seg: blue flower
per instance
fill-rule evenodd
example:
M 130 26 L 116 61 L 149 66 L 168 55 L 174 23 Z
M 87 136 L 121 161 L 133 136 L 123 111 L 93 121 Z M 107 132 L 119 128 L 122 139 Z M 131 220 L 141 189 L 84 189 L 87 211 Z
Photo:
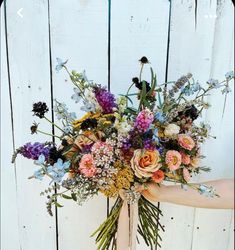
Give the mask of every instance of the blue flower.
M 39 159 L 33 162 L 37 165 L 44 165 L 45 161 L 45 157 L 42 153 L 38 158 Z
M 227 80 L 230 80 L 234 78 L 234 71 L 230 71 L 226 73 L 225 76 Z
M 154 116 L 156 120 L 157 120 L 162 123 L 165 122 L 165 117 L 162 112 L 156 112 Z
M 36 170 L 34 173 L 34 175 L 35 179 L 42 180 L 44 176 L 44 173 L 42 169 L 38 169 L 40 170 Z
M 193 95 L 194 93 L 194 89 L 189 87 L 190 86 L 187 86 L 181 89 L 181 93 L 185 94 L 187 96 Z
M 61 60 L 63 59 L 57 58 L 56 57 L 57 63 L 57 64 L 55 68 L 58 73 L 64 66 L 67 62 L 69 60 L 63 61 Z
M 153 135 L 152 140 L 153 138 L 154 142 L 159 143 L 158 130 L 156 127 L 153 131 Z
M 194 83 L 191 87 L 192 91 L 195 92 L 199 91 L 201 88 L 200 84 L 198 83 L 200 82 L 198 82 Z
M 220 81 L 213 79 L 209 79 L 207 82 L 207 84 L 211 85 L 212 87 L 216 89 L 222 87 L 221 83 L 218 82 Z
M 64 127 L 63 130 L 65 134 L 68 134 L 73 131 L 72 130 L 71 126 L 68 125 Z
M 48 174 L 51 176 L 54 182 L 59 183 L 63 180 L 62 179 L 69 168 L 70 167 L 70 163 L 69 161 L 63 162 L 62 159 L 58 159 L 56 163 L 55 162 L 53 166 L 49 166 L 47 169 Z
M 199 186 L 199 193 L 206 196 L 206 197 L 210 197 L 212 198 L 216 196 L 215 191 L 216 190 L 212 187 L 209 187 L 203 184 L 202 184 L 200 185 Z
M 82 97 L 81 96 L 81 92 L 78 88 L 74 88 L 74 92 L 76 92 L 71 96 L 71 100 L 72 99 L 76 102 L 74 103 L 78 103 L 81 99 Z
M 227 94 L 231 92 L 232 91 L 230 87 L 228 86 L 227 86 L 222 90 L 222 94 Z
M 71 112 L 70 114 L 69 112 L 69 118 L 72 120 L 76 119 L 77 117 L 75 112 Z
M 84 106 L 81 107 L 81 110 L 87 112 L 94 112 L 95 110 L 95 104 L 93 103 L 87 102 L 89 101 L 85 101 L 83 102 Z

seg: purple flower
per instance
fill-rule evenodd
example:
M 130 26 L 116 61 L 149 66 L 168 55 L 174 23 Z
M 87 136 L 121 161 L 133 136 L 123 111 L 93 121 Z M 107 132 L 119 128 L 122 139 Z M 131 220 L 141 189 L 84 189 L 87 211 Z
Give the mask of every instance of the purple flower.
M 144 148 L 148 150 L 152 150 L 156 149 L 156 145 L 155 147 L 153 140 L 149 138 L 145 140 L 144 141 Z
M 94 90 L 95 96 L 99 104 L 102 108 L 104 113 L 106 114 L 113 113 L 113 108 L 117 107 L 115 102 L 116 100 L 113 94 L 108 91 L 104 88 L 100 87 L 95 87 Z
M 139 132 L 146 132 L 148 130 L 154 119 L 153 113 L 147 108 L 146 108 L 140 112 L 136 118 L 135 123 L 135 128 L 137 128 Z
M 31 142 L 27 143 L 23 146 L 21 148 L 19 152 L 20 154 L 29 159 L 37 160 L 42 153 L 44 155 L 47 160 L 48 158 L 50 149 L 52 148 L 52 145 L 48 144 L 46 144 L 38 142 L 33 143 L 33 145 Z

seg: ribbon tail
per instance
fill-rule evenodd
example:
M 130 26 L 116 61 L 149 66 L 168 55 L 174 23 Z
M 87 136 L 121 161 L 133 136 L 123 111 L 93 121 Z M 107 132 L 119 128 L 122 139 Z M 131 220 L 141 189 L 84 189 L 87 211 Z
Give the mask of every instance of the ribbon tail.
M 138 203 L 133 203 L 135 204 L 130 205 L 130 248 L 131 250 L 135 250 L 136 248 L 136 241 L 138 225 Z
M 117 250 L 130 250 L 129 244 L 130 242 L 130 235 L 129 226 L 130 226 L 129 222 L 128 205 L 126 201 L 123 201 L 123 204 L 120 213 L 118 221 L 117 238 Z

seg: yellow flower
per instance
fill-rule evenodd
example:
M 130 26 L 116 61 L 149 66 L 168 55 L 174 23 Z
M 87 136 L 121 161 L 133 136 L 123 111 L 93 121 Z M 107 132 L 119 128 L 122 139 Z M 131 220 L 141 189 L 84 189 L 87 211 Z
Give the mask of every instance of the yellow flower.
M 118 195 L 120 190 L 123 189 L 130 189 L 131 185 L 131 184 L 134 180 L 134 176 L 133 172 L 131 168 L 127 166 L 123 166 L 122 162 L 121 161 L 117 161 L 114 165 L 118 170 L 117 174 L 113 176 L 113 183 L 109 185 L 109 187 L 105 189 L 100 189 L 100 192 L 104 194 L 105 196 L 110 197 L 114 197 Z

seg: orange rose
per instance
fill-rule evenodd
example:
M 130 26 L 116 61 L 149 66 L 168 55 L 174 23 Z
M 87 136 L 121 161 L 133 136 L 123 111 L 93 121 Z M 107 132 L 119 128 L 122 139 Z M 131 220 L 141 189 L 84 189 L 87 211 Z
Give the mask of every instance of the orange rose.
M 131 162 L 131 166 L 134 171 L 136 176 L 140 178 L 145 177 L 152 177 L 153 173 L 155 172 L 161 167 L 160 162 L 160 155 L 158 151 L 156 150 L 152 150 L 138 149 L 134 151 L 133 159 L 132 157 Z
M 165 176 L 164 172 L 161 170 L 157 170 L 157 171 L 153 173 L 152 180 L 156 183 L 160 183 L 164 180 Z

